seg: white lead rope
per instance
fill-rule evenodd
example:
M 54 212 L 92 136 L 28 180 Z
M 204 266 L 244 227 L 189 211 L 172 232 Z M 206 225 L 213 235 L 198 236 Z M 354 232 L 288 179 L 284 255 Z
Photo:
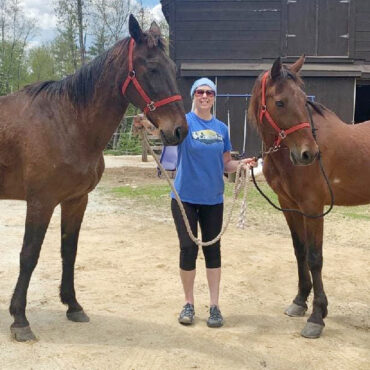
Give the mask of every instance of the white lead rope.
M 246 212 L 247 204 L 246 199 L 249 176 L 249 170 L 247 180 L 246 171 L 241 171 L 243 164 L 240 162 L 237 168 L 235 183 L 233 194 L 233 201 L 227 216 L 226 222 L 221 231 L 215 238 L 210 241 L 204 242 L 194 236 L 192 231 L 182 202 L 170 178 L 160 162 L 158 158 L 150 146 L 145 130 L 141 128 L 140 133 L 146 145 L 161 171 L 165 176 L 174 194 L 180 209 L 188 234 L 192 241 L 196 243 L 199 247 L 204 246 L 209 246 L 219 241 L 226 230 L 230 222 L 234 206 L 235 206 L 236 200 L 242 188 L 244 188 L 243 201 L 239 218 L 238 227 L 244 229 L 245 225 Z

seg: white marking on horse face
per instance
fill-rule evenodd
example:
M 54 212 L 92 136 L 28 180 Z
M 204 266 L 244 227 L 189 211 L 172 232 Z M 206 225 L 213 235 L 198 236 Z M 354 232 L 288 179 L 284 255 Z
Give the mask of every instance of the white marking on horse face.
M 338 178 L 334 178 L 333 180 L 333 184 L 337 184 L 341 182 L 342 181 Z

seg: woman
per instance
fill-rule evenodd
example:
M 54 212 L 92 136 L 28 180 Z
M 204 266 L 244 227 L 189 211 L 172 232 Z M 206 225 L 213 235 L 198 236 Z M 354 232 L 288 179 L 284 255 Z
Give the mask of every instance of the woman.
M 241 161 L 244 165 L 245 168 L 256 165 L 254 159 L 248 158 L 240 161 L 232 160 L 231 155 L 231 145 L 227 126 L 212 115 L 211 110 L 215 101 L 216 87 L 214 83 L 207 78 L 202 78 L 195 81 L 190 92 L 193 102 L 193 111 L 186 115 L 189 128 L 189 132 L 186 138 L 178 147 L 178 153 L 177 172 L 174 184 L 184 206 L 193 234 L 197 237 L 197 227 L 198 221 L 201 229 L 203 241 L 210 241 L 220 233 L 222 227 L 223 213 L 223 195 L 224 189 L 223 172 L 234 173 Z M 194 319 L 194 297 L 193 290 L 196 271 L 196 261 L 199 247 L 189 238 L 178 204 L 172 192 L 171 208 L 180 243 L 180 274 L 185 296 L 185 304 L 178 319 L 181 324 L 188 325 L 192 324 Z M 219 305 L 219 292 L 221 269 L 220 240 L 211 246 L 203 247 L 203 252 L 205 259 L 207 277 L 210 295 L 210 315 L 207 322 L 208 327 L 220 327 L 224 324 Z

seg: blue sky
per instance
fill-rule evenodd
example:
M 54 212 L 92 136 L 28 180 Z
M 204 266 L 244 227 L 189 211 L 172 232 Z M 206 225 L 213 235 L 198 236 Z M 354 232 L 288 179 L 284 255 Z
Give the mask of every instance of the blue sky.
M 143 5 L 145 6 L 149 6 L 151 7 L 156 5 L 160 3 L 160 0 L 143 0 Z
M 37 19 L 38 32 L 36 36 L 30 42 L 31 46 L 35 46 L 39 45 L 44 42 L 52 40 L 56 35 L 56 18 L 54 14 L 54 1 L 50 0 L 21 0 L 25 14 Z M 163 18 L 161 10 L 160 0 L 142 0 L 142 2 L 145 7 L 149 7 L 153 9 L 153 16 L 156 20 L 158 17 Z M 139 3 L 141 1 L 135 0 Z

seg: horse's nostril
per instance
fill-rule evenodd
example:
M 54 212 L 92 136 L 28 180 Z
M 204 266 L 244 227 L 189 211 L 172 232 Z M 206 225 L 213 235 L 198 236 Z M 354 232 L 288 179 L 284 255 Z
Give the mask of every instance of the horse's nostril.
M 175 130 L 175 136 L 176 136 L 178 140 L 180 140 L 182 136 L 182 131 L 181 127 L 177 127 Z
M 303 161 L 307 162 L 308 161 L 311 159 L 311 156 L 309 152 L 308 151 L 304 151 L 303 153 L 302 151 L 302 157 Z

